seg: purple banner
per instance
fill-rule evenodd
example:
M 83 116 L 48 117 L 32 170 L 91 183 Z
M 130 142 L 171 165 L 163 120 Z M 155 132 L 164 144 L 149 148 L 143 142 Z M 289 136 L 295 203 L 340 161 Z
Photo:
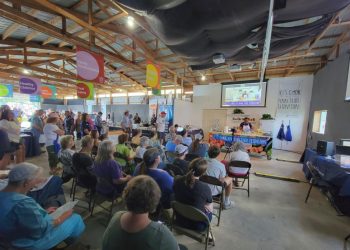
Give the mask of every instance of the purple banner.
M 20 93 L 35 95 L 40 95 L 41 89 L 41 83 L 40 79 L 25 76 L 21 76 L 19 81 Z

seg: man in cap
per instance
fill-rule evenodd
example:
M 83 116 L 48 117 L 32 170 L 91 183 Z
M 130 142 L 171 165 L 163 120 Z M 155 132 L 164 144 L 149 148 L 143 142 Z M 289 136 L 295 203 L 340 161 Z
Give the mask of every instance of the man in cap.
M 181 175 L 185 175 L 188 172 L 189 162 L 185 160 L 186 155 L 188 152 L 188 148 L 187 146 L 182 144 L 178 144 L 175 149 L 176 157 L 174 161 L 173 160 L 173 164 L 180 168 L 182 173 L 181 174 Z

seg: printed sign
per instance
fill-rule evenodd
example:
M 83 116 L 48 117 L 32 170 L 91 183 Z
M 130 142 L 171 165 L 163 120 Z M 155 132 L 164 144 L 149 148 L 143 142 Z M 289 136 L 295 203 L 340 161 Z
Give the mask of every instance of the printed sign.
M 24 76 L 20 76 L 19 84 L 20 92 L 21 93 L 35 95 L 39 95 L 41 90 L 41 83 L 40 79 Z
M 0 84 L 0 97 L 13 97 L 13 85 L 9 84 Z
M 77 78 L 80 80 L 98 83 L 100 84 L 104 83 L 105 78 L 104 75 L 104 57 L 100 55 L 80 47 L 77 47 Z
M 45 85 L 43 84 L 41 88 L 41 97 L 44 99 L 55 99 L 57 94 L 56 86 L 50 85 Z
M 82 82 L 78 81 L 77 84 L 77 96 L 82 99 L 93 100 L 94 100 L 94 87 L 93 83 L 87 82 Z
M 37 95 L 30 95 L 30 102 L 41 102 L 41 96 Z
M 277 116 L 294 116 L 298 115 L 301 109 L 302 103 L 302 83 L 296 84 L 293 82 L 288 82 L 286 83 L 280 84 L 279 89 L 278 101 L 277 106 L 278 104 L 277 111 Z
M 146 68 L 146 82 L 147 86 L 151 87 L 153 95 L 159 95 L 161 94 L 160 87 L 160 67 L 157 65 L 150 62 L 148 62 Z

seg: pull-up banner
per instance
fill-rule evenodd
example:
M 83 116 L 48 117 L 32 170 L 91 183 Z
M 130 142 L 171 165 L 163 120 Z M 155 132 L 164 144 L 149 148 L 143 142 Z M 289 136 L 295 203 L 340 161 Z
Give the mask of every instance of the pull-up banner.
M 40 95 L 41 89 L 41 80 L 36 78 L 24 76 L 20 76 L 19 84 L 20 92 L 20 93 L 34 95 Z
M 79 80 L 98 83 L 100 84 L 104 83 L 105 78 L 104 75 L 104 57 L 81 47 L 77 47 L 76 51 L 77 55 L 77 76 L 78 80 Z

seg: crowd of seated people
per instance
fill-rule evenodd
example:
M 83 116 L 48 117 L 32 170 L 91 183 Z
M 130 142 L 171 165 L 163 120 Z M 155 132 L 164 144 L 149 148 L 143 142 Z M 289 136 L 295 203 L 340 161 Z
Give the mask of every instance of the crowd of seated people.
M 71 211 L 57 221 L 50 219 L 51 207 L 58 207 L 65 203 L 62 185 L 74 177 L 78 182 L 90 190 L 111 198 L 122 196 L 126 206 L 126 211 L 116 213 L 110 222 L 103 237 L 103 249 L 110 249 L 117 246 L 121 249 L 178 249 L 178 245 L 172 233 L 163 225 L 150 220 L 150 215 L 159 209 L 170 210 L 172 206 L 172 201 L 177 201 L 197 208 L 206 214 L 211 222 L 213 210 L 213 198 L 224 191 L 224 210 L 235 206 L 231 198 L 233 179 L 227 176 L 227 172 L 232 170 L 219 160 L 220 149 L 205 142 L 202 134 L 198 133 L 191 137 L 185 129 L 177 135 L 175 127 L 171 127 L 169 133 L 165 136 L 167 143 L 162 146 L 155 131 L 151 131 L 150 137 L 142 136 L 142 132 L 130 140 L 127 133 L 119 134 L 117 146 L 107 139 L 100 142 L 97 130 L 89 124 L 89 115 L 83 114 L 81 118 L 80 135 L 72 133 L 73 126 L 67 130 L 65 126 L 72 124 L 71 114 L 66 113 L 66 120 L 61 126 L 56 112 L 49 114 L 47 119 L 42 120 L 42 131 L 45 137 L 50 169 L 50 173 L 55 175 L 44 178 L 40 177 L 42 171 L 39 167 L 25 163 L 14 167 L 8 176 L 0 175 L 0 199 L 5 201 L 6 205 L 0 213 L 0 219 L 10 220 L 7 225 L 0 225 L 0 237 L 5 236 L 9 244 L 15 247 L 33 249 L 49 249 L 63 241 L 70 245 L 80 236 L 85 227 L 81 217 Z M 204 230 L 208 225 L 187 219 L 176 214 L 176 221 L 184 227 L 200 231 Z M 250 161 L 243 144 L 236 143 L 228 161 L 237 160 Z M 6 161 L 8 153 L 13 153 L 17 150 L 16 145 L 9 142 L 8 149 L 0 150 L 0 164 L 9 167 L 10 159 Z M 201 175 L 208 175 L 216 178 L 226 185 L 224 189 L 200 181 Z M 162 157 L 167 150 L 175 155 L 172 164 L 181 171 L 171 172 L 167 167 L 168 161 Z M 31 219 L 16 218 L 24 221 L 19 222 L 10 216 L 18 212 L 36 217 Z M 74 138 L 81 139 L 81 149 L 76 152 Z M 24 229 L 20 232 L 13 233 L 15 223 Z M 13 170 L 20 169 L 20 179 L 15 179 Z M 57 174 L 61 164 L 63 168 L 62 176 Z M 131 164 L 135 169 L 130 172 L 126 171 Z M 0 139 L 2 132 L 6 136 L 0 122 Z M 136 149 L 131 148 L 131 143 L 139 145 Z M 188 154 L 192 154 L 193 158 L 187 158 Z M 40 110 L 35 114 L 40 117 Z M 35 121 L 39 127 L 40 121 Z

